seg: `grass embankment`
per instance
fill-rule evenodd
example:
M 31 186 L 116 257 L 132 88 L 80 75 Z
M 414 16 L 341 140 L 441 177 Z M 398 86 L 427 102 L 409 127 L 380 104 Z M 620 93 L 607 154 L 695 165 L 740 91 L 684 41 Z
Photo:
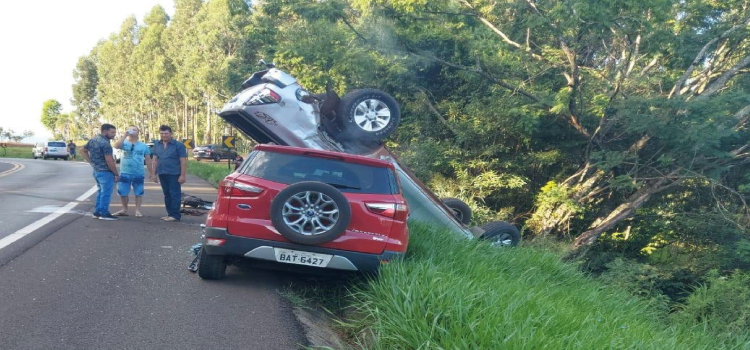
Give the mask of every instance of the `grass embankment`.
M 32 150 L 33 146 L 10 146 L 10 145 L 6 148 L 0 148 L 0 157 L 5 158 L 33 158 L 32 154 Z
M 187 163 L 187 172 L 201 178 L 218 187 L 218 183 L 234 170 L 233 164 L 228 170 L 226 161 L 222 162 L 215 162 L 211 161 L 207 162 L 201 162 L 191 159 L 189 159 Z
M 647 303 L 622 291 L 607 287 L 577 271 L 574 265 L 563 263 L 558 256 L 532 248 L 499 249 L 475 240 L 467 240 L 417 224 L 411 224 L 411 245 L 407 259 L 385 265 L 379 276 L 358 288 L 353 299 L 358 317 L 349 324 L 355 334 L 368 334 L 367 339 L 358 339 L 363 348 L 374 349 L 619 349 L 689 349 L 750 348 L 748 335 L 719 339 L 696 326 L 671 322 L 666 314 L 660 314 Z
M 700 326 L 676 322 L 646 302 L 627 293 L 607 286 L 579 272 L 574 265 L 562 262 L 559 256 L 536 248 L 499 249 L 480 241 L 466 239 L 417 223 L 412 223 L 409 253 L 405 259 L 384 265 L 379 275 L 366 281 L 353 282 L 355 291 L 350 297 L 342 284 L 319 287 L 296 282 L 292 297 L 300 299 L 302 305 L 309 296 L 331 309 L 355 308 L 354 317 L 343 323 L 347 333 L 357 335 L 359 348 L 372 349 L 698 349 L 750 349 L 750 336 L 743 334 L 733 337 L 713 335 Z M 187 171 L 204 179 L 215 185 L 231 172 L 224 163 L 197 162 L 190 160 Z

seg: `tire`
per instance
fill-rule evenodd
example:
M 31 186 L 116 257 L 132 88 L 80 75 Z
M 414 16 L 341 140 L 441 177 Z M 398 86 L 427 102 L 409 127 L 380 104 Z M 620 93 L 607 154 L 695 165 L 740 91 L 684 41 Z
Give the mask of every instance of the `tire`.
M 291 241 L 301 244 L 310 245 L 317 245 L 335 240 L 344 233 L 351 220 L 351 207 L 345 196 L 337 189 L 324 183 L 307 181 L 294 184 L 281 191 L 271 202 L 271 221 L 280 234 Z M 320 212 L 337 210 L 337 214 L 316 214 L 319 225 L 307 219 L 300 227 L 293 228 L 287 221 L 298 222 L 306 217 L 301 210 L 312 210 L 314 214 L 314 208 L 305 209 L 306 200 L 301 197 L 293 198 L 307 191 L 325 195 L 332 201 L 318 208 Z M 299 214 L 284 208 L 287 201 L 293 206 L 301 208 Z M 315 203 L 320 196 L 309 196 L 309 200 Z M 326 225 L 330 227 L 316 234 L 315 231 Z M 298 231 L 310 231 L 307 235 Z
M 399 106 L 393 97 L 386 93 L 375 89 L 362 89 L 353 91 L 345 96 L 338 105 L 336 114 L 341 120 L 343 132 L 339 137 L 350 140 L 375 141 L 381 141 L 385 139 L 393 133 L 399 125 L 401 116 Z M 388 118 L 382 126 L 383 119 L 379 111 L 385 111 L 387 107 Z M 379 125 L 373 125 L 371 120 L 378 120 L 382 123 Z M 374 130 L 366 130 L 368 124 Z
M 48 158 L 43 152 L 42 154 L 42 158 L 43 160 L 47 160 Z
M 66 156 L 62 158 L 66 161 L 70 160 L 69 159 L 69 156 Z
M 31 154 L 33 155 L 33 159 L 36 159 L 34 160 L 38 159 L 38 158 L 35 153 Z
M 221 159 L 220 155 L 216 154 L 213 157 L 213 161 L 215 162 L 219 162 Z
M 442 198 L 441 200 L 447 207 L 451 209 L 453 213 L 457 220 L 465 225 L 470 224 L 472 212 L 470 207 L 464 202 L 459 199 L 455 198 Z
M 497 221 L 488 223 L 481 227 L 485 232 L 479 239 L 490 241 L 493 245 L 514 247 L 519 245 L 521 241 L 521 235 L 519 230 L 513 225 L 509 223 L 501 221 Z
M 201 249 L 198 265 L 198 274 L 202 279 L 211 280 L 220 280 L 225 277 L 226 270 L 227 266 L 224 260 L 224 256 L 207 254 L 205 250 Z

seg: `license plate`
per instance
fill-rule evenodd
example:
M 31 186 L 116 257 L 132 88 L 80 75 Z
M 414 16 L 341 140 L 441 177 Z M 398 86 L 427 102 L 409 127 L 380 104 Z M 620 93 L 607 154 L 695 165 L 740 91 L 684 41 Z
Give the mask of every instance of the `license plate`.
M 326 267 L 332 258 L 332 255 L 312 253 L 308 252 L 285 249 L 275 248 L 275 257 L 278 262 L 319 267 Z

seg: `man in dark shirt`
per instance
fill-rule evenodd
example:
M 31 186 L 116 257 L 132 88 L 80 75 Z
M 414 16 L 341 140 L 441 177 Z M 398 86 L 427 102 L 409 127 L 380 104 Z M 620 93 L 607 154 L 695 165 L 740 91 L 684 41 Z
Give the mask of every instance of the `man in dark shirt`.
M 113 190 L 114 183 L 119 180 L 119 173 L 112 155 L 113 151 L 109 141 L 114 138 L 116 133 L 116 127 L 110 124 L 103 124 L 101 127 L 101 134 L 93 138 L 83 147 L 81 152 L 85 160 L 90 163 L 93 169 L 93 175 L 96 181 L 98 188 L 95 210 L 93 214 L 94 219 L 107 220 L 118 220 L 109 213 L 109 206 Z
M 72 140 L 70 140 L 67 146 L 68 148 L 69 153 L 72 158 L 72 159 L 76 159 L 76 149 L 77 147 L 75 143 L 74 144 Z
M 154 157 L 151 177 L 153 181 L 161 184 L 165 199 L 165 206 L 169 215 L 161 218 L 165 221 L 176 221 L 180 219 L 181 189 L 181 184 L 185 184 L 187 153 L 186 148 L 182 143 L 175 141 L 172 137 L 172 130 L 170 126 L 163 125 L 159 128 L 161 140 L 154 145 L 153 151 Z

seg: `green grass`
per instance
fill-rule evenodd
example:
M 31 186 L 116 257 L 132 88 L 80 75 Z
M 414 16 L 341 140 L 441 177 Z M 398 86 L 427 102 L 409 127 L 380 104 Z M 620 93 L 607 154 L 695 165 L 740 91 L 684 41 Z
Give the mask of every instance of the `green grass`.
M 234 165 L 228 170 L 226 161 L 222 162 L 203 161 L 201 162 L 193 160 L 189 160 L 187 163 L 187 172 L 201 178 L 218 187 L 218 183 L 234 170 Z
M 32 153 L 32 147 L 26 147 L 10 146 L 6 148 L 0 148 L 0 158 L 33 158 Z
M 411 237 L 409 253 L 405 259 L 385 265 L 378 276 L 365 281 L 357 279 L 351 283 L 292 282 L 280 293 L 297 307 L 315 306 L 324 308 L 339 316 L 348 308 L 350 317 L 340 323 L 360 348 L 368 349 L 705 349 L 750 349 L 750 334 L 722 335 L 711 333 L 701 326 L 674 322 L 672 318 L 644 300 L 607 286 L 579 272 L 575 265 L 561 262 L 560 255 L 539 247 L 500 249 L 480 241 L 470 240 L 417 223 L 410 223 Z M 230 172 L 224 163 L 188 161 L 188 171 L 216 185 Z
M 380 274 L 354 292 L 354 305 L 360 317 L 346 322 L 352 334 L 371 334 L 365 339 L 359 338 L 360 347 L 371 349 L 683 349 L 750 348 L 750 338 L 746 334 L 732 337 L 713 335 L 697 326 L 670 323 L 668 315 L 659 313 L 643 300 L 635 298 L 623 291 L 607 287 L 579 272 L 574 265 L 563 263 L 557 255 L 533 248 L 499 249 L 477 240 L 468 240 L 418 224 L 411 224 L 411 249 L 406 259 L 385 265 Z

